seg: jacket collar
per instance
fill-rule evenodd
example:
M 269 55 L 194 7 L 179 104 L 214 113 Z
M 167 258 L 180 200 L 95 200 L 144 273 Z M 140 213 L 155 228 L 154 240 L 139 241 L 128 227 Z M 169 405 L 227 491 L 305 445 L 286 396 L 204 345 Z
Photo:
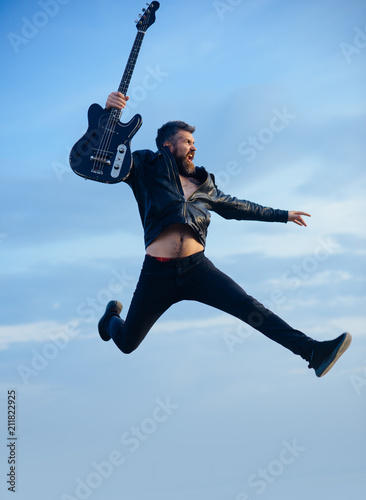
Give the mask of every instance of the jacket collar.
M 195 169 L 195 174 L 194 176 L 198 178 L 201 182 L 205 182 L 207 178 L 208 174 L 208 173 L 204 167 L 200 167 L 196 166 Z M 172 162 L 172 164 L 176 166 L 175 158 L 174 157 L 170 150 L 167 146 L 163 146 L 162 148 L 157 151 L 157 153 L 161 153 L 162 152 L 168 156 L 168 157 Z

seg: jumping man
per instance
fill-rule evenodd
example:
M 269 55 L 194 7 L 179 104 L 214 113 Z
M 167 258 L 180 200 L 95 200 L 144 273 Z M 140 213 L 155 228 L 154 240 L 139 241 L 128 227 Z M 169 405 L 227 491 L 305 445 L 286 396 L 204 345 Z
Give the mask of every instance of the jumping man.
M 158 151 L 142 150 L 133 153 L 133 164 L 123 180 L 130 186 L 136 199 L 144 231 L 146 253 L 140 276 L 125 320 L 121 319 L 122 304 L 116 300 L 109 302 L 98 326 L 100 337 L 106 341 L 111 339 L 123 353 L 130 353 L 138 347 L 156 321 L 173 304 L 183 300 L 194 300 L 214 307 L 238 318 L 307 361 L 318 377 L 326 374 L 351 343 L 351 335 L 347 332 L 330 341 L 317 341 L 293 328 L 249 295 L 234 281 L 214 266 L 204 253 L 208 226 L 210 222 L 210 210 L 227 219 L 264 221 L 273 222 L 293 222 L 301 226 L 307 226 L 303 217 L 309 216 L 307 212 L 279 210 L 263 206 L 225 194 L 216 186 L 214 176 L 201 167 L 195 167 L 194 160 L 196 149 L 193 135 L 195 128 L 182 121 L 172 121 L 163 125 L 158 131 L 156 142 Z M 113 91 L 107 98 L 106 108 L 123 109 L 129 97 Z

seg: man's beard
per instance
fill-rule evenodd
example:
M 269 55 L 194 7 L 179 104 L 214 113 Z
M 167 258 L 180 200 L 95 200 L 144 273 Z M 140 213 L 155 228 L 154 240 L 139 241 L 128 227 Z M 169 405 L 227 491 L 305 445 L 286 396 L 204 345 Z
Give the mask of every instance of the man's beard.
M 190 176 L 194 175 L 195 171 L 195 167 L 193 163 L 193 162 L 188 160 L 187 157 L 178 157 L 180 158 L 175 157 L 175 159 L 178 169 L 179 173 L 183 176 Z

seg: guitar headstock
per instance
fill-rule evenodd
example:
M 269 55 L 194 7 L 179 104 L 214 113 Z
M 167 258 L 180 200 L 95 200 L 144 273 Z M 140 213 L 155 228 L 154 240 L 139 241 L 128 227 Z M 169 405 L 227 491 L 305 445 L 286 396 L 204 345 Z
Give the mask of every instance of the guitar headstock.
M 155 13 L 158 9 L 160 5 L 158 1 L 154 1 L 149 4 L 145 4 L 149 6 L 145 9 L 142 9 L 143 13 L 139 15 L 140 20 L 136 21 L 137 25 L 136 26 L 139 31 L 146 32 L 149 27 L 155 22 Z

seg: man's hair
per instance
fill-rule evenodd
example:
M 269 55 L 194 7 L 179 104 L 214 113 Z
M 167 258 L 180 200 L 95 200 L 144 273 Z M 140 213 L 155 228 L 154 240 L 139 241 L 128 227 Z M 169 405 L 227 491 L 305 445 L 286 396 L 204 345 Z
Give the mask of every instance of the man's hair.
M 172 142 L 175 135 L 181 130 L 189 132 L 193 134 L 196 128 L 182 121 L 169 121 L 162 126 L 158 131 L 156 139 L 156 144 L 159 150 L 161 149 L 166 141 Z

